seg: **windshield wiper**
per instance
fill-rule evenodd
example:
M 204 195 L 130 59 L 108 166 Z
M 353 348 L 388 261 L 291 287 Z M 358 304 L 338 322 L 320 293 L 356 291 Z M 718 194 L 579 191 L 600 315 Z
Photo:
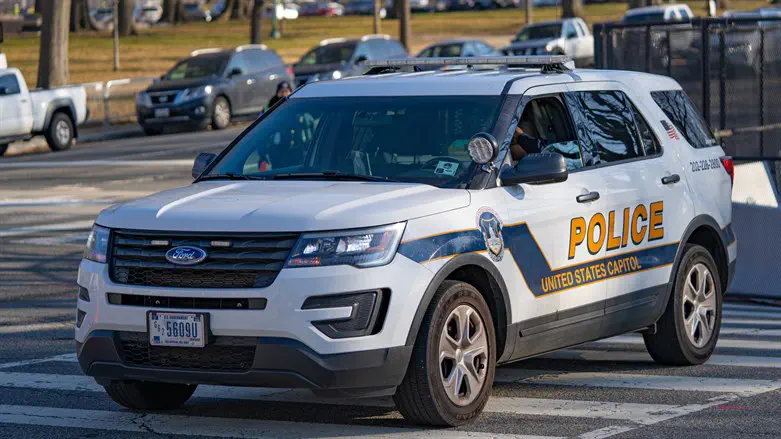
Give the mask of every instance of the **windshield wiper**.
M 271 178 L 276 179 L 295 179 L 299 178 L 304 179 L 313 179 L 322 178 L 330 180 L 351 181 L 393 182 L 397 182 L 398 181 L 385 177 L 364 175 L 344 173 L 336 171 L 326 171 L 322 172 L 310 172 L 286 173 L 272 175 Z
M 222 174 L 205 175 L 200 177 L 197 181 L 214 180 L 265 180 L 268 178 L 264 177 L 252 176 L 240 174 L 232 173 L 226 173 Z

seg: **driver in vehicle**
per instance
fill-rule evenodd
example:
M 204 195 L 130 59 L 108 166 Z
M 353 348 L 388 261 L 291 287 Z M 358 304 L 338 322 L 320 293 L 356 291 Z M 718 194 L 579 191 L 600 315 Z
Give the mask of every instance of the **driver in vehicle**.
M 513 160 L 515 164 L 524 157 L 529 154 L 542 152 L 545 147 L 545 142 L 537 137 L 537 133 L 528 111 L 525 111 L 516 129 L 511 141 L 510 147 Z

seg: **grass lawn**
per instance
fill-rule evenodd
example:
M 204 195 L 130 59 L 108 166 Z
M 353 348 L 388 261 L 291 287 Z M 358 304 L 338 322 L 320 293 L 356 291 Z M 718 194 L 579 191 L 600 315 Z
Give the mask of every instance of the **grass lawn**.
M 158 76 L 166 71 L 176 61 L 187 55 L 194 49 L 208 47 L 234 47 L 248 42 L 249 22 L 231 21 L 215 23 L 195 23 L 171 27 L 158 27 L 141 30 L 138 36 L 120 39 L 121 70 L 113 72 L 113 49 L 111 35 L 105 32 L 86 32 L 71 34 L 69 52 L 71 82 L 76 83 L 133 77 Z M 497 46 L 505 44 L 524 22 L 524 10 L 507 10 L 475 11 L 431 14 L 414 14 L 412 20 L 413 43 L 411 48 L 414 53 L 431 43 L 445 39 L 465 36 L 482 38 Z M 360 36 L 372 32 L 372 16 L 350 16 L 346 17 L 305 17 L 285 23 L 283 39 L 265 41 L 288 62 L 293 63 L 307 50 L 324 38 Z M 7 35 L 2 48 L 11 66 L 20 68 L 29 84 L 35 85 L 39 48 L 39 37 Z M 627 7 L 625 3 L 586 4 L 584 18 L 589 24 L 620 19 Z M 534 11 L 535 22 L 554 19 L 560 15 L 560 8 L 541 8 Z M 766 4 L 765 0 L 732 0 L 732 9 L 753 9 Z M 398 35 L 398 20 L 383 20 L 381 30 L 394 36 Z M 689 2 L 696 15 L 704 15 L 705 1 Z M 263 21 L 263 34 L 267 36 L 271 22 Z

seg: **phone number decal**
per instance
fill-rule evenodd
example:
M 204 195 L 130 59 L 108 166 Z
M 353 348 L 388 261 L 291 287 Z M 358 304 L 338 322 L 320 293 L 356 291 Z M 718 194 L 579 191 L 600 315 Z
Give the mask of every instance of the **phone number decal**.
M 697 172 L 720 168 L 722 167 L 720 160 L 716 158 L 717 159 L 711 159 L 695 161 L 690 162 L 691 167 L 693 172 Z

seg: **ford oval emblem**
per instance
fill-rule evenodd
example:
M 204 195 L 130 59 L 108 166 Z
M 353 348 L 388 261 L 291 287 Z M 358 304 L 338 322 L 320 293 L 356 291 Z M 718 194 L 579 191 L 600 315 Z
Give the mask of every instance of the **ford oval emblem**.
M 167 251 L 165 256 L 168 261 L 174 264 L 181 265 L 194 265 L 199 263 L 206 259 L 207 254 L 202 248 L 187 246 L 178 246 L 180 247 L 175 247 Z

